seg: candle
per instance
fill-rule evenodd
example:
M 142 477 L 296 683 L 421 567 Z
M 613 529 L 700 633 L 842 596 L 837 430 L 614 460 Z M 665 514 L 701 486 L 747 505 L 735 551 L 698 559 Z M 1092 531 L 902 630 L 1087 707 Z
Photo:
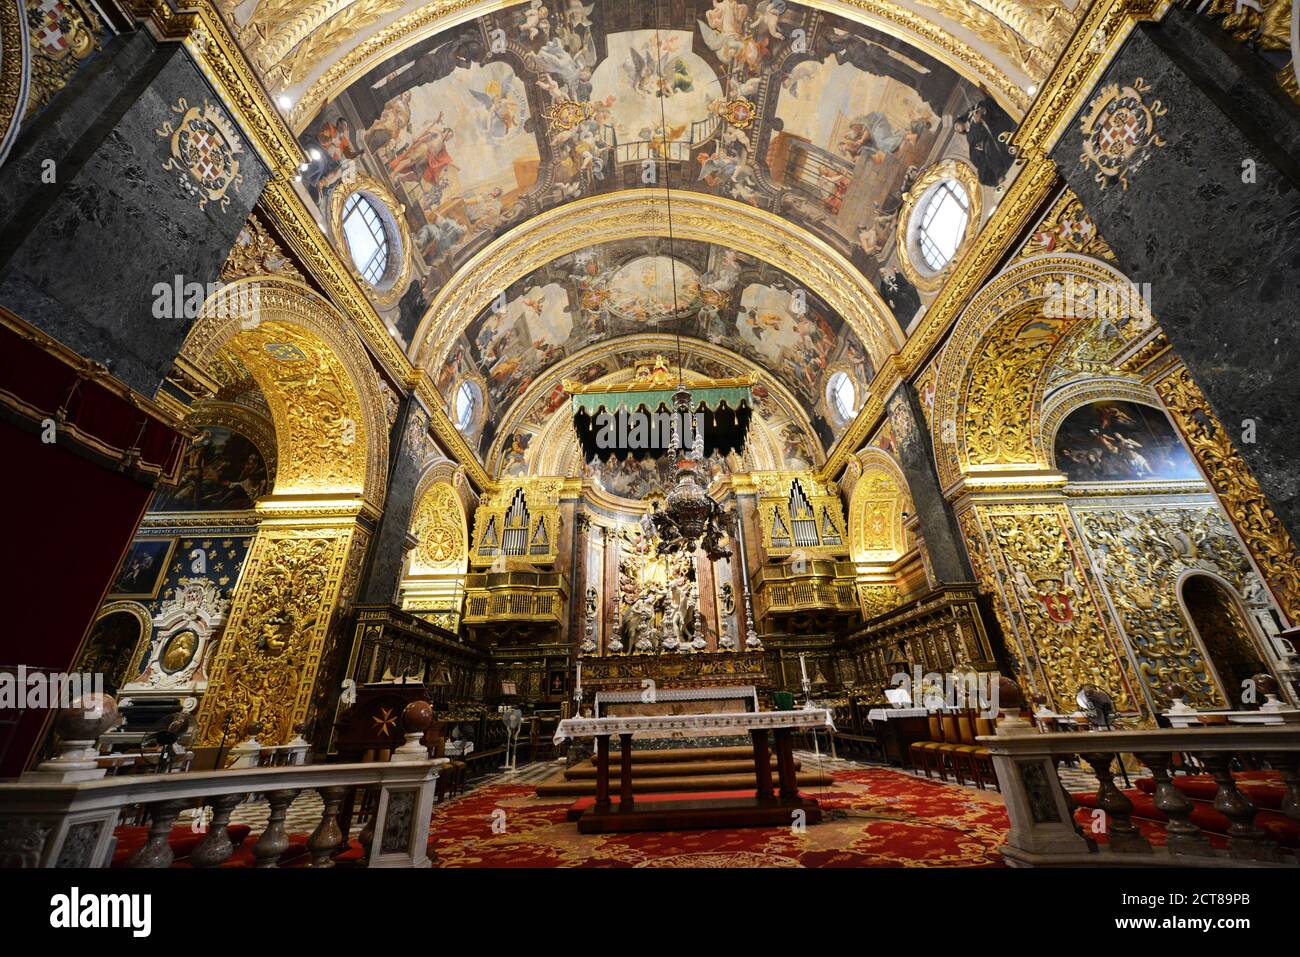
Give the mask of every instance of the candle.
M 806 684 L 808 680 L 805 657 L 804 653 L 800 653 L 799 658 L 800 663 L 802 680 Z

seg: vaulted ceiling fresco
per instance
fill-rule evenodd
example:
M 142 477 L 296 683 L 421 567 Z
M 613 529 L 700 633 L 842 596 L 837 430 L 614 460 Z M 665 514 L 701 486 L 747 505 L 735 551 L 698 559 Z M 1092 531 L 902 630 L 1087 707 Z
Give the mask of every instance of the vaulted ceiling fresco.
M 840 369 L 850 376 L 860 396 L 875 373 L 859 338 L 838 315 L 783 271 L 732 250 L 704 243 L 645 238 L 613 242 L 559 258 L 510 287 L 467 328 L 434 381 L 450 404 L 456 384 L 469 376 L 481 385 L 487 422 L 497 423 L 547 369 L 583 349 L 646 333 L 682 335 L 685 354 L 701 341 L 735 354 L 768 371 L 805 410 L 823 446 L 832 443 L 844 425 L 829 407 L 825 393 L 828 376 Z M 567 377 L 585 383 L 611 370 L 598 362 Z M 480 453 L 486 453 L 497 433 L 487 426 L 479 436 Z M 556 409 L 566 399 L 561 389 L 552 399 Z
M 306 150 L 317 157 L 302 179 L 326 217 L 331 193 L 356 174 L 375 177 L 402 202 L 415 251 L 413 275 L 394 324 L 408 342 L 434 294 L 478 251 L 528 217 L 584 196 L 671 181 L 672 187 L 720 195 L 773 212 L 811 231 L 862 270 L 906 328 L 920 304 L 898 263 L 895 239 L 903 191 L 938 157 L 968 158 L 985 186 L 997 186 L 1013 161 L 1003 136 L 1013 124 L 992 97 L 931 56 L 890 35 L 798 4 L 767 0 L 752 8 L 731 0 L 680 0 L 656 4 L 574 3 L 552 9 L 535 2 L 502 10 L 428 37 L 386 59 L 325 105 L 301 136 Z

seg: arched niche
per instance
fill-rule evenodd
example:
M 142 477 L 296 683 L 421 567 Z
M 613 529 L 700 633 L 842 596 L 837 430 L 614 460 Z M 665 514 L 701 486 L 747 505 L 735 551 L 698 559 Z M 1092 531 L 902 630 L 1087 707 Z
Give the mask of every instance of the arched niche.
M 850 554 L 855 563 L 892 563 L 910 550 L 904 513 L 912 511 L 911 501 L 905 478 L 891 456 L 879 449 L 867 449 L 856 457 L 860 470 L 850 496 L 848 514 Z
M 1256 673 L 1271 673 L 1266 655 L 1251 621 L 1234 588 L 1221 577 L 1210 572 L 1198 570 L 1183 574 L 1178 584 L 1178 599 L 1181 610 L 1231 708 L 1243 707 L 1243 683 L 1251 681 Z M 1262 703 L 1262 697 L 1254 703 Z
M 1053 466 L 1043 424 L 1044 400 L 1054 359 L 1074 335 L 1099 319 L 1094 302 L 1110 302 L 1133 286 L 1124 275 L 1107 264 L 1083 256 L 1047 254 L 1023 260 L 988 283 L 963 311 L 941 361 L 936 381 L 951 384 L 936 393 L 933 421 L 940 438 L 935 449 L 940 482 L 947 489 L 964 476 L 980 473 L 1050 472 Z M 1104 317 L 1115 326 L 1119 343 L 1132 340 L 1155 325 L 1149 310 L 1140 298 L 1132 297 L 1122 302 L 1124 314 Z
M 278 457 L 274 492 L 276 496 L 362 496 L 374 509 L 382 506 L 387 475 L 388 421 L 380 381 L 359 338 L 330 303 L 302 283 L 282 278 L 260 277 L 231 282 L 207 300 L 182 349 L 182 355 L 201 369 L 209 366 L 224 349 L 248 368 L 266 399 L 275 427 Z

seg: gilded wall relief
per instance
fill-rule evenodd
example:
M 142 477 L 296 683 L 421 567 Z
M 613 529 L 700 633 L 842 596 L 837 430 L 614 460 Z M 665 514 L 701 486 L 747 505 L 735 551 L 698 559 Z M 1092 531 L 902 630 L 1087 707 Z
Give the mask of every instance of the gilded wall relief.
M 82 66 L 98 53 L 109 36 L 101 19 L 91 5 L 73 0 L 24 0 L 31 57 L 31 74 L 24 120 L 30 121 L 64 88 Z M 7 50 L 5 60 L 11 60 L 11 53 Z
M 1064 506 L 975 505 L 972 510 L 986 527 L 992 552 L 986 563 L 974 563 L 983 576 L 994 568 L 993 594 L 1002 593 L 1015 618 L 1024 654 L 1031 657 L 1028 670 L 1045 681 L 1049 706 L 1062 714 L 1076 711 L 1075 693 L 1087 683 L 1111 693 L 1120 711 L 1136 711 L 1142 707 L 1121 664 L 1125 653 L 1114 643 L 1087 582 L 1085 561 L 1079 554 L 1068 511 Z M 969 517 L 963 527 L 970 541 Z
M 294 725 L 308 717 L 312 694 L 334 611 L 340 599 L 344 568 L 355 529 L 349 525 L 307 530 L 262 527 L 255 540 L 227 623 L 226 632 L 210 672 L 209 689 L 199 711 L 196 745 L 206 748 L 239 740 L 247 723 L 256 719 L 265 726 L 259 740 L 266 744 L 288 742 Z M 232 716 L 228 729 L 223 728 L 227 712 Z
M 1204 570 L 1222 578 L 1234 588 L 1244 605 L 1263 601 L 1263 589 L 1225 516 L 1212 502 L 1173 507 L 1093 506 L 1072 508 L 1090 550 L 1097 562 L 1098 580 L 1109 593 L 1147 689 L 1160 708 L 1170 703 L 1164 687 L 1172 681 L 1187 690 L 1189 702 L 1196 707 L 1226 707 L 1225 692 L 1236 691 L 1218 686 L 1206 661 L 1205 649 L 1194 636 L 1180 602 L 1178 592 L 1183 574 Z
M 410 574 L 461 572 L 465 570 L 468 557 L 468 538 L 463 504 L 451 485 L 444 482 L 432 484 L 421 496 L 412 519 L 412 533 L 420 540 L 411 553 L 409 569 Z
M 1114 262 L 1116 258 L 1082 203 L 1072 191 L 1066 188 L 1050 210 L 1037 225 L 1016 256 L 1016 260 L 1047 253 L 1073 253 Z
M 1224 427 L 1217 419 L 1187 369 L 1180 365 L 1173 373 L 1156 384 L 1156 388 L 1223 506 L 1246 545 L 1282 609 L 1292 623 L 1300 621 L 1300 561 L 1295 544 L 1279 520 Z

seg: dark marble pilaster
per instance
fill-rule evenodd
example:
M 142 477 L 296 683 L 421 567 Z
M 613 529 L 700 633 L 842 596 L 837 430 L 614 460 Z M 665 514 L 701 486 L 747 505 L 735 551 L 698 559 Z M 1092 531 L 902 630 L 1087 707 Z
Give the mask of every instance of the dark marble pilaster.
M 183 283 L 214 284 L 231 245 L 266 182 L 268 171 L 184 49 L 176 44 L 158 44 L 143 32 L 115 39 L 23 133 L 0 173 L 0 303 L 86 357 L 105 363 L 124 384 L 152 396 L 172 365 L 194 317 L 183 312 L 167 319 L 155 316 L 155 286 L 181 276 Z M 203 108 L 233 135 L 240 176 L 221 197 L 204 202 L 196 181 L 172 155 L 170 136 L 158 134 L 165 123 L 179 124 L 185 108 Z
M 395 603 L 400 585 L 405 552 L 404 545 L 410 527 L 415 504 L 415 494 L 431 444 L 428 436 L 429 414 L 412 395 L 403 402 L 390 438 L 390 469 L 383 513 L 377 525 L 358 590 L 358 603 L 367 604 Z
M 917 393 L 910 382 L 902 382 L 888 399 L 887 407 L 897 445 L 899 459 L 917 515 L 920 530 L 937 585 L 971 582 L 975 579 L 950 505 L 942 494 L 935 466 L 933 449 Z
M 1296 368 L 1300 358 L 1300 325 L 1295 306 L 1300 297 L 1300 111 L 1214 23 L 1175 8 L 1161 24 L 1146 24 L 1132 35 L 1098 82 L 1098 96 L 1108 84 L 1130 85 L 1139 77 L 1149 86 L 1144 102 L 1159 100 L 1166 112 L 1156 117 L 1154 132 L 1165 141 L 1135 153 L 1127 169 L 1128 188 L 1117 181 L 1097 182 L 1097 167 L 1080 160 L 1083 139 L 1078 116 L 1051 155 L 1066 180 L 1083 202 L 1131 281 L 1148 285 L 1152 311 L 1293 537 L 1300 535 L 1300 434 L 1292 425 Z

